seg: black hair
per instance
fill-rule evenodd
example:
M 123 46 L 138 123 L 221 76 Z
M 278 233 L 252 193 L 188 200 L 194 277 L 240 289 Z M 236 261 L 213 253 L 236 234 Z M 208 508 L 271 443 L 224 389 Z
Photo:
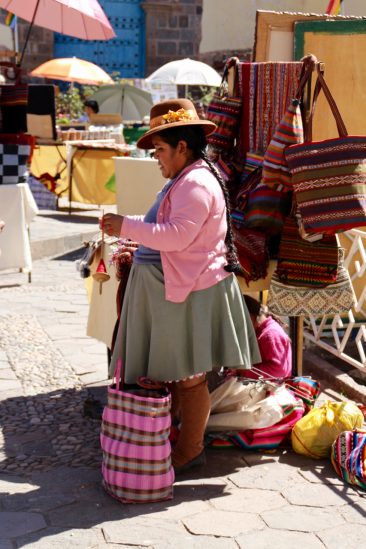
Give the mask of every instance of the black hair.
M 227 260 L 226 271 L 241 274 L 243 271 L 238 258 L 237 251 L 234 241 L 234 237 L 231 218 L 231 206 L 229 193 L 225 182 L 220 173 L 206 154 L 206 149 L 207 143 L 205 134 L 203 129 L 200 125 L 182 126 L 172 128 L 168 128 L 156 134 L 165 142 L 174 148 L 176 148 L 180 140 L 186 141 L 188 149 L 192 151 L 194 160 L 202 159 L 206 162 L 210 170 L 217 180 L 222 190 L 225 200 L 226 208 L 227 230 L 225 241 L 227 249 L 226 256 Z
M 244 299 L 250 315 L 257 317 L 260 316 L 265 316 L 266 318 L 270 316 L 283 328 L 287 328 L 287 325 L 280 318 L 269 311 L 268 307 L 249 295 L 243 295 Z
M 91 100 L 87 100 L 86 102 L 85 100 L 84 106 L 87 107 L 91 108 L 96 114 L 99 112 L 99 106 L 97 102 L 98 101 Z

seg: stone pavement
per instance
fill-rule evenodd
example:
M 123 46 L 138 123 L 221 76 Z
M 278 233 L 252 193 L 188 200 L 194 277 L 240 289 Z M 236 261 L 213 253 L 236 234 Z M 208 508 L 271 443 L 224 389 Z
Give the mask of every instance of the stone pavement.
M 107 356 L 105 345 L 85 336 L 88 307 L 84 283 L 75 269 L 74 260 L 77 254 L 62 258 L 35 260 L 30 285 L 24 273 L 0 272 L 0 549 L 20 547 L 35 548 L 123 549 L 129 547 L 231 549 L 291 548 L 297 545 L 306 548 L 353 548 L 364 545 L 366 537 L 366 493 L 344 485 L 336 476 L 328 460 L 315 461 L 298 456 L 288 448 L 269 453 L 246 452 L 235 449 L 208 449 L 207 465 L 183 476 L 176 482 L 173 501 L 146 505 L 122 505 L 105 494 L 101 488 L 99 434 L 100 421 L 84 417 L 82 412 L 85 399 L 91 394 L 103 400 L 107 380 Z M 341 399 L 340 395 L 327 380 L 322 380 L 322 398 Z M 37 239 L 51 231 L 51 218 L 44 217 L 38 223 Z M 95 227 L 91 219 L 89 230 L 93 232 Z

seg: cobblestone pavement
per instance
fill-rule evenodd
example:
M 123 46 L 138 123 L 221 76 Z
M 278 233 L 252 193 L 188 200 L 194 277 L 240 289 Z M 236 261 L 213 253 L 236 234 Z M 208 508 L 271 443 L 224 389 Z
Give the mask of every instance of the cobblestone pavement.
M 247 549 L 303 547 L 307 549 L 363 547 L 366 536 L 366 493 L 346 486 L 336 476 L 328 460 L 315 461 L 297 456 L 288 449 L 265 454 L 245 452 L 233 449 L 207 450 L 207 465 L 181 478 L 176 484 L 173 501 L 148 505 L 122 505 L 105 494 L 101 488 L 99 436 L 99 421 L 83 417 L 83 404 L 89 393 L 105 395 L 107 360 L 105 346 L 85 336 L 88 306 L 85 289 L 72 260 L 36 260 L 30 285 L 22 273 L 0 273 L 0 549 L 20 548 L 73 548 L 123 549 L 127 547 L 164 548 Z M 324 384 L 322 398 L 339 398 L 338 394 Z

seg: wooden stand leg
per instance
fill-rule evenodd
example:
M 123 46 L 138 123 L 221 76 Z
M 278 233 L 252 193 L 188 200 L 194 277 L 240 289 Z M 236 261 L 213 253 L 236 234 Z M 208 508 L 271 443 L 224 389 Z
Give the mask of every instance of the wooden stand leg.
M 303 374 L 303 315 L 298 317 L 290 317 L 290 336 L 292 343 L 292 375 L 296 376 Z

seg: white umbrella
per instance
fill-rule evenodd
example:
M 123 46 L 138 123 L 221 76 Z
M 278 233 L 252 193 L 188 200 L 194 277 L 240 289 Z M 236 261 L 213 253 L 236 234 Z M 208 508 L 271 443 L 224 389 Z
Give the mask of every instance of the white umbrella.
M 146 79 L 148 82 L 165 83 L 172 83 L 178 85 L 195 85 L 220 86 L 222 78 L 212 67 L 202 62 L 186 58 L 167 63 L 155 71 Z
M 150 110 L 153 104 L 152 97 L 150 93 L 129 84 L 115 84 L 100 87 L 89 99 L 97 101 L 99 106 L 99 112 L 105 114 L 121 114 L 124 120 L 142 120 L 145 116 L 150 114 Z

